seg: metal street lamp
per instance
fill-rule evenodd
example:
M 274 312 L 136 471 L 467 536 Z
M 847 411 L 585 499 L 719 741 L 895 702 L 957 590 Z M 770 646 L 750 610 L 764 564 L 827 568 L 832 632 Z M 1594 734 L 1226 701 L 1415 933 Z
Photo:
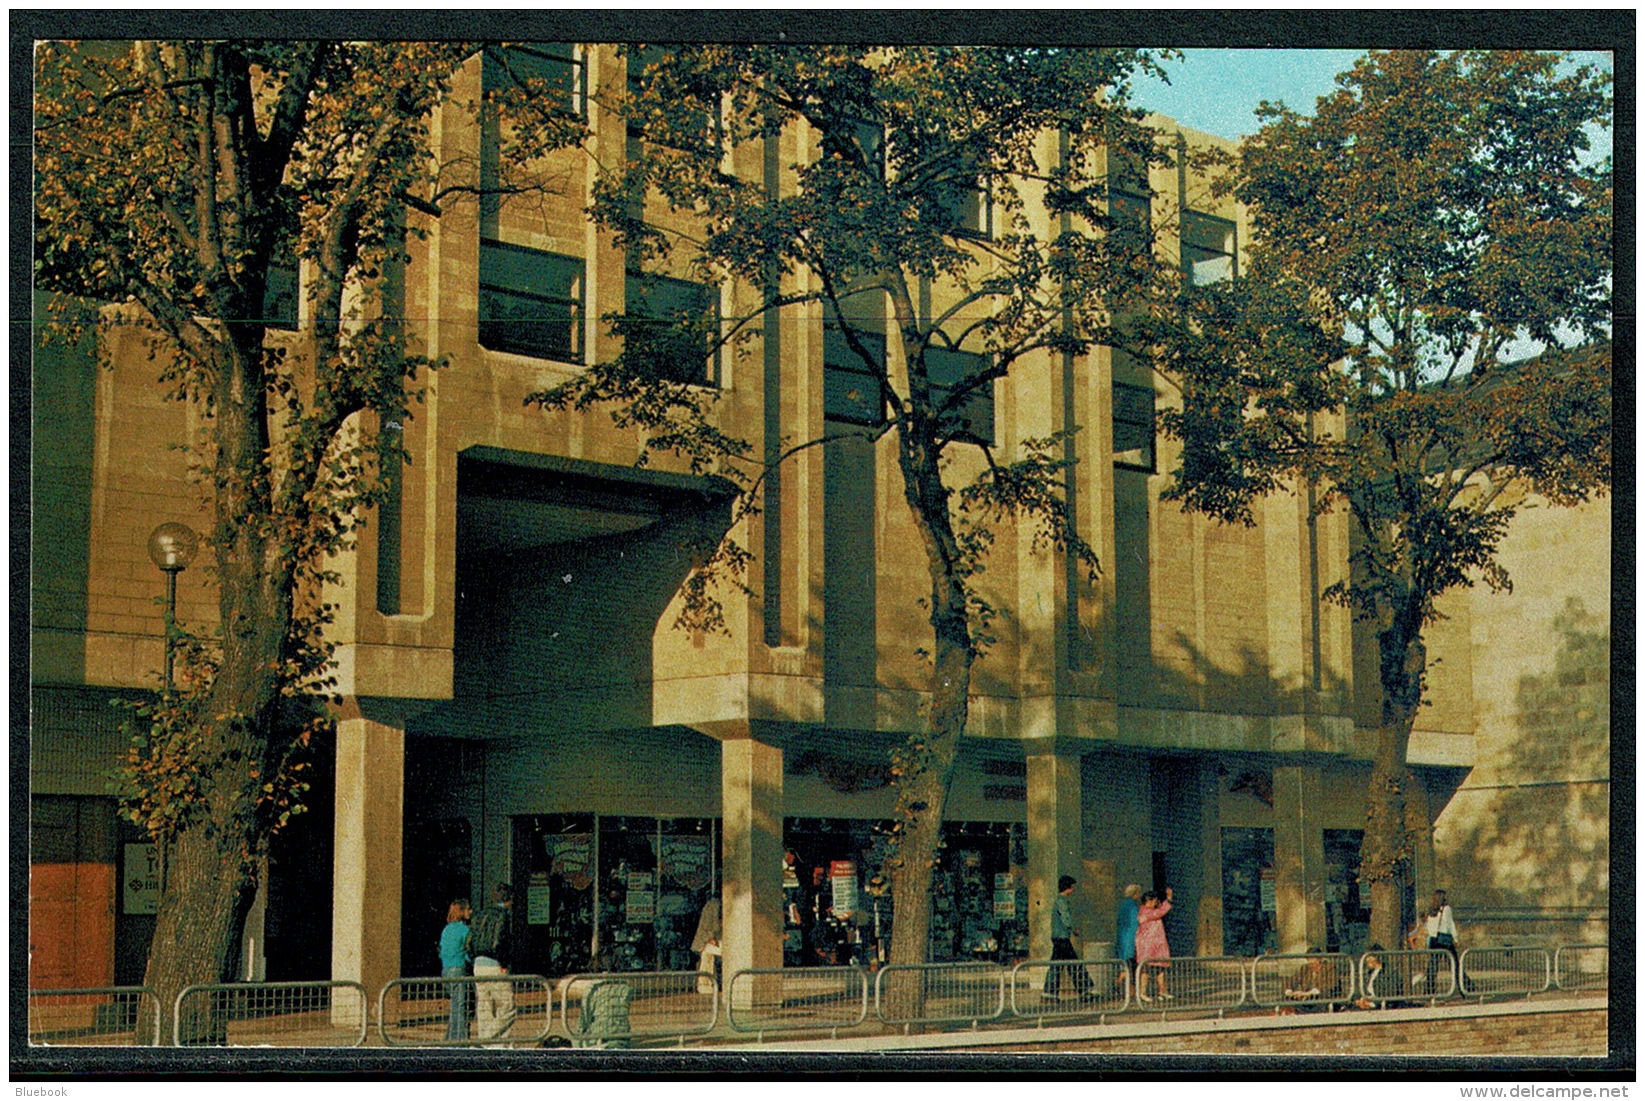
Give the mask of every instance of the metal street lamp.
M 147 548 L 152 562 L 166 574 L 167 584 L 164 649 L 165 659 L 164 684 L 167 697 L 171 694 L 173 681 L 177 575 L 188 567 L 198 550 L 199 536 L 186 525 L 175 522 L 167 522 L 158 526 L 149 537 Z

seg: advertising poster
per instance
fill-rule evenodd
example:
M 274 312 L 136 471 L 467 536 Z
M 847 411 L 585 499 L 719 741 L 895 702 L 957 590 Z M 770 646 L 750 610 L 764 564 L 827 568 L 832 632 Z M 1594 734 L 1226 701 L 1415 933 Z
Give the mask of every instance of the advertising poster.
M 550 887 L 549 874 L 544 872 L 534 872 L 527 888 L 527 923 L 533 925 L 545 925 L 551 923 Z
M 855 912 L 859 907 L 856 865 L 854 861 L 831 861 L 830 866 L 830 883 L 832 894 L 832 908 L 836 914 L 841 915 Z
M 700 891 L 709 887 L 712 881 L 712 851 L 709 838 L 701 835 L 662 837 L 661 854 L 661 874 L 670 881 L 691 891 Z
M 160 885 L 158 847 L 152 843 L 127 843 L 124 847 L 124 879 L 122 885 L 123 913 L 130 915 L 140 914 L 152 915 L 157 913 Z
M 630 872 L 627 878 L 625 905 L 625 921 L 630 924 L 650 924 L 654 922 L 656 914 L 656 897 L 651 874 Z
M 1016 885 L 1014 876 L 1009 873 L 997 873 L 994 878 L 993 913 L 996 918 L 1013 919 L 1017 916 L 1016 909 Z

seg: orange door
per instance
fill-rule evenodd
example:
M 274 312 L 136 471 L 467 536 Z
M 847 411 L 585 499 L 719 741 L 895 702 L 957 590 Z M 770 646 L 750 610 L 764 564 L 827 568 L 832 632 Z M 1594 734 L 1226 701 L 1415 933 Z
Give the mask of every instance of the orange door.
M 32 800 L 29 924 L 30 959 L 29 986 L 32 990 L 112 986 L 114 970 L 114 917 L 116 870 L 111 849 L 112 825 L 106 800 L 66 797 L 38 797 Z

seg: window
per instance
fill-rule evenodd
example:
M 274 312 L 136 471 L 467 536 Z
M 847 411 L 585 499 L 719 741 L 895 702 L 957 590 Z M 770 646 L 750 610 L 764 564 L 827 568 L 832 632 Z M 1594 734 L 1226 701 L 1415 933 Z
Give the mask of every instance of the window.
M 1133 237 L 1140 244 L 1146 244 L 1151 233 L 1151 192 L 1149 187 L 1147 166 L 1140 158 L 1117 152 L 1110 154 L 1110 171 L 1108 189 L 1109 213 L 1115 233 Z
M 1237 275 L 1235 225 L 1227 220 L 1191 211 L 1184 211 L 1182 227 L 1182 266 L 1190 285 L 1203 286 L 1233 278 Z
M 718 385 L 719 355 L 713 344 L 719 330 L 719 294 L 715 287 L 660 275 L 630 271 L 627 275 L 625 298 L 625 336 L 630 354 L 637 352 L 652 359 L 660 377 L 682 383 Z
M 943 228 L 962 236 L 988 237 L 992 232 L 992 206 L 981 178 L 973 177 L 968 180 L 963 178 L 946 180 L 936 185 L 933 197 L 935 222 Z
M 262 304 L 262 319 L 268 328 L 295 331 L 298 327 L 300 270 L 297 252 L 300 227 L 296 212 L 279 214 L 278 238 L 270 259 Z
M 928 375 L 933 387 L 933 398 L 939 405 L 963 384 L 989 368 L 989 357 L 980 353 L 972 353 L 933 346 L 926 349 L 925 358 Z M 954 424 L 951 430 L 955 438 L 988 445 L 994 443 L 994 402 L 992 382 L 988 382 L 971 391 L 952 413 Z
M 884 405 L 881 393 L 880 376 L 869 368 L 848 341 L 838 318 L 829 310 L 824 323 L 824 413 L 826 419 L 867 426 L 877 426 L 883 422 Z M 882 373 L 886 358 L 886 336 L 863 324 L 876 324 L 875 320 L 858 318 L 852 321 L 853 335 L 868 348 Z
M 488 93 L 510 88 L 519 88 L 535 97 L 550 97 L 550 105 L 559 107 L 568 113 L 581 114 L 585 97 L 584 68 L 575 48 L 571 43 L 535 43 L 530 45 L 487 50 L 482 67 L 482 89 Z
M 1146 470 L 1150 472 L 1154 471 L 1154 393 L 1151 387 L 1141 386 L 1115 381 L 1112 388 L 1114 462 L 1118 465 Z
M 480 253 L 479 338 L 481 345 L 490 349 L 570 362 L 582 362 L 584 263 L 580 259 L 496 241 L 482 240 Z

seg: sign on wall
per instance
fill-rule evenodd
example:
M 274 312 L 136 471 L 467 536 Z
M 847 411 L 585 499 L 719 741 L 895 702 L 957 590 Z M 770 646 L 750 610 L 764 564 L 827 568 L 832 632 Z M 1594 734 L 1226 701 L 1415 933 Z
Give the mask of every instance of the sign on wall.
M 157 913 L 160 890 L 160 869 L 158 847 L 150 843 L 127 843 L 124 847 L 124 873 L 122 887 L 123 913 L 130 915 L 152 915 Z

